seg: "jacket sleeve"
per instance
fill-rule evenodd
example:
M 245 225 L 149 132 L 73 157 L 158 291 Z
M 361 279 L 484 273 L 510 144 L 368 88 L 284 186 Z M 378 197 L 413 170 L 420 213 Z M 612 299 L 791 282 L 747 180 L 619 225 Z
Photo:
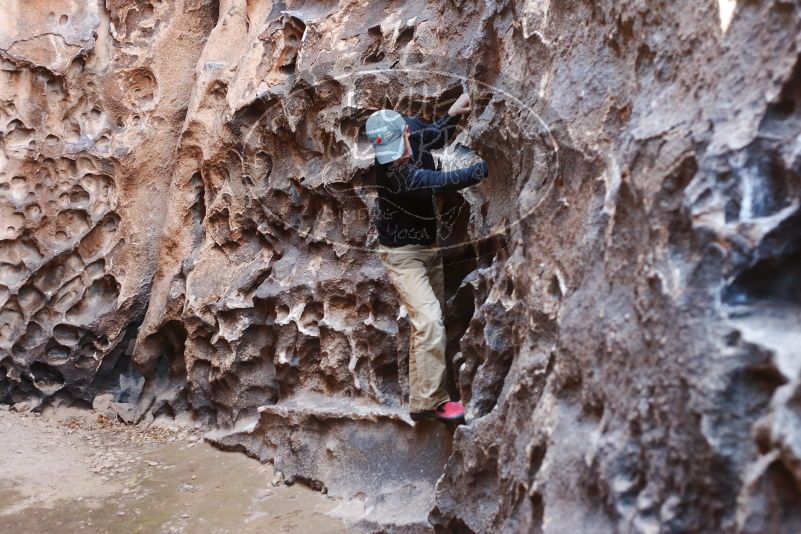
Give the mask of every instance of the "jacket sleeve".
M 451 116 L 446 113 L 441 118 L 430 124 L 423 123 L 420 132 L 422 137 L 423 149 L 427 151 L 442 149 L 452 140 L 457 136 L 457 126 L 460 119 L 458 116 Z
M 488 175 L 488 165 L 483 161 L 465 168 L 451 171 L 440 171 L 421 169 L 413 169 L 405 175 L 405 180 L 401 180 L 401 186 L 402 192 L 411 192 L 422 189 L 433 189 L 435 194 L 459 190 L 478 183 Z

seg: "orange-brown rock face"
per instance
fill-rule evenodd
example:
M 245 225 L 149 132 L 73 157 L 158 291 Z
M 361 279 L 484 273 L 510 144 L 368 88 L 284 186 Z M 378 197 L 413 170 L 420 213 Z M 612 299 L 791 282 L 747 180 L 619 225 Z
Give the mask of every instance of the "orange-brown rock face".
M 7 1 L 0 26 L 2 93 L 0 398 L 33 406 L 88 401 L 106 391 L 130 407 L 131 419 L 183 416 L 214 426 L 209 440 L 272 462 L 287 475 L 352 499 L 343 514 L 364 528 L 381 531 L 502 532 L 794 532 L 801 528 L 799 397 L 801 302 L 801 66 L 801 10 L 790 2 L 555 2 L 547 0 L 496 2 L 109 1 L 103 2 Z M 466 88 L 474 106 L 459 139 L 488 160 L 491 175 L 481 184 L 439 202 L 441 241 L 445 248 L 451 390 L 468 405 L 468 424 L 455 430 L 431 423 L 413 426 L 406 416 L 408 323 L 374 251 L 372 156 L 359 129 L 372 110 L 388 107 L 433 120 Z M 445 168 L 461 152 L 451 147 L 439 156 Z
M 202 47 L 202 39 L 176 39 L 176 35 L 204 35 L 213 27 L 217 16 L 211 4 L 202 2 L 110 2 L 15 1 L 3 2 L 0 27 L 2 154 L 0 158 L 0 212 L 2 216 L 0 251 L 0 377 L 2 397 L 34 407 L 41 403 L 86 402 L 90 404 L 95 394 L 111 389 L 124 401 L 135 401 L 143 383 L 129 362 L 136 331 L 143 318 L 158 255 L 158 247 L 174 165 L 174 154 L 191 89 L 195 62 Z

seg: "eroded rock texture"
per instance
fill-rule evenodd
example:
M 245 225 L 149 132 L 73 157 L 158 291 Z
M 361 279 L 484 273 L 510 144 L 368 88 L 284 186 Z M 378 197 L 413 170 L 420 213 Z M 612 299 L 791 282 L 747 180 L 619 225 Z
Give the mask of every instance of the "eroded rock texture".
M 0 126 L 2 130 L 0 162 L 0 304 L 0 398 L 34 407 L 45 401 L 90 404 L 97 392 L 114 391 L 120 401 L 136 401 L 142 381 L 130 363 L 137 328 L 143 318 L 158 254 L 158 245 L 174 161 L 173 157 L 192 84 L 194 65 L 206 34 L 216 22 L 215 6 L 202 2 L 155 2 L 23 1 L 10 0 L 0 5 Z
M 3 225 L 2 397 L 13 400 L 90 399 L 108 388 L 136 407 L 135 419 L 187 414 L 217 428 L 209 439 L 274 463 L 287 475 L 351 498 L 359 505 L 342 513 L 371 530 L 471 532 L 794 532 L 800 529 L 801 439 L 801 336 L 801 181 L 798 174 L 801 150 L 801 8 L 794 2 L 489 1 L 393 2 L 228 0 L 217 3 L 153 1 L 90 3 L 11 3 L 0 37 L 3 59 Z M 453 433 L 432 425 L 411 426 L 405 417 L 408 323 L 373 251 L 371 158 L 359 129 L 370 112 L 387 106 L 432 120 L 466 87 L 475 107 L 460 139 L 488 160 L 492 172 L 484 184 L 442 201 L 453 389 L 466 403 L 472 418 Z

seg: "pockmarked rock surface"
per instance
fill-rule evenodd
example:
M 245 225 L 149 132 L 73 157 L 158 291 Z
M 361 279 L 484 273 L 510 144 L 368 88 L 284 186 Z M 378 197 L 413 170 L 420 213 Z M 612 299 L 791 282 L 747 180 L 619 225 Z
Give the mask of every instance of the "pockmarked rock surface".
M 350 499 L 348 521 L 367 530 L 463 532 L 794 532 L 800 530 L 801 429 L 801 284 L 801 6 L 787 1 L 616 2 L 488 1 L 397 2 L 224 0 L 65 2 L 5 1 L 0 24 L 1 121 L 0 400 L 36 410 L 54 404 L 90 404 L 98 394 L 112 394 L 115 408 L 133 421 L 189 415 L 213 429 L 207 439 L 272 463 L 287 476 Z M 440 200 L 439 213 L 447 276 L 449 358 L 453 390 L 468 406 L 467 426 L 412 425 L 406 416 L 409 325 L 374 251 L 372 157 L 360 129 L 372 110 L 388 107 L 431 120 L 465 89 L 474 108 L 457 139 L 489 162 L 490 176 L 480 185 Z M 464 150 L 453 145 L 439 157 L 445 168 Z
M 121 402 L 136 403 L 144 380 L 131 364 L 134 339 L 146 309 L 158 256 L 158 243 L 166 210 L 175 149 L 192 87 L 195 63 L 203 45 L 203 38 L 175 38 L 184 35 L 203 35 L 212 29 L 217 18 L 211 3 L 200 1 L 156 2 L 8 1 L 0 5 L 0 120 L 2 131 L 2 154 L 0 158 L 0 360 L 0 397 L 35 408 L 42 402 L 90 405 L 96 393 L 113 392 Z

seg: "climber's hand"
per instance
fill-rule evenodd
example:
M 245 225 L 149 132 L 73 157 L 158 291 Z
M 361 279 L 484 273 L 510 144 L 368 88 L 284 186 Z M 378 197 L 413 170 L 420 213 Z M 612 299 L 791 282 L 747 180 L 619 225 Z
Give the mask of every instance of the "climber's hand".
M 449 109 L 447 113 L 451 116 L 465 115 L 470 112 L 470 102 L 469 95 L 466 93 L 461 94 Z

